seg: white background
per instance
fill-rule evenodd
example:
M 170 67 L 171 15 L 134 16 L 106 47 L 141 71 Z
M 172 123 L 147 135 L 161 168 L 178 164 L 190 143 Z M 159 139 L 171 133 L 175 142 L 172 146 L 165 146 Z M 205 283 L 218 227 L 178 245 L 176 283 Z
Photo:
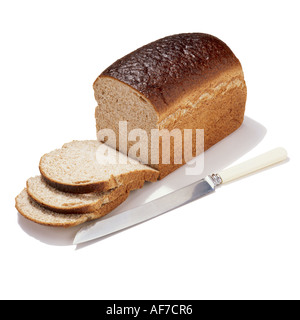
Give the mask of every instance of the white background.
M 300 299 L 300 279 L 299 140 L 299 58 L 300 54 L 299 35 L 300 26 L 298 1 L 114 1 L 12 1 L 0 1 L 0 30 L 1 34 L 0 67 L 1 143 L 0 299 L 283 299 Z M 207 151 L 205 169 L 215 171 L 234 162 L 244 160 L 278 146 L 283 146 L 288 150 L 289 161 L 273 168 L 221 187 L 214 194 L 140 225 L 102 240 L 78 247 L 71 245 L 75 230 L 58 230 L 34 224 L 20 217 L 14 207 L 14 198 L 23 189 L 28 178 L 38 174 L 38 162 L 42 155 L 74 139 L 95 139 L 93 82 L 104 69 L 117 59 L 146 43 L 168 35 L 183 32 L 203 32 L 213 34 L 227 43 L 242 62 L 248 89 L 245 125 L 230 138 Z M 173 184 L 173 189 L 179 185 L 180 172 L 175 172 L 165 183 Z M 129 197 L 143 197 L 146 188 Z

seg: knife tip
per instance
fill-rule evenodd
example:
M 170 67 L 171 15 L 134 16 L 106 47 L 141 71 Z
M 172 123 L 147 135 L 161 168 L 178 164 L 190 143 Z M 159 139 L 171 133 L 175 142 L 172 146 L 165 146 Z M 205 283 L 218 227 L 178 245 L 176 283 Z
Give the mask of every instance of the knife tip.
M 77 231 L 77 233 L 74 238 L 73 241 L 73 245 L 77 245 L 83 243 L 84 241 L 82 238 L 79 231 L 78 233 Z

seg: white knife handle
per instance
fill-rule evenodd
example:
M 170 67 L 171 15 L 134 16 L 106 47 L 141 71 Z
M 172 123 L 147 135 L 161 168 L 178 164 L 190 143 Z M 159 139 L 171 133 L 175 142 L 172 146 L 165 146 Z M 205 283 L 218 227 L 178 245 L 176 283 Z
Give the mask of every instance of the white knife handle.
M 219 174 L 222 180 L 222 183 L 226 183 L 242 177 L 248 174 L 253 173 L 259 170 L 280 162 L 287 158 L 287 151 L 283 148 L 277 148 L 270 151 L 242 163 L 222 171 Z

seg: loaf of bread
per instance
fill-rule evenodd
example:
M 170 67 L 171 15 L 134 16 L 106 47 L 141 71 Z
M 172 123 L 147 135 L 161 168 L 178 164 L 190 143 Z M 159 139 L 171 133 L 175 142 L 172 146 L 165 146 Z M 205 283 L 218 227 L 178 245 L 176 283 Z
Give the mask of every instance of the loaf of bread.
M 74 141 L 66 144 L 61 148 L 46 154 L 41 158 L 39 167 L 42 176 L 31 178 L 27 181 L 27 187 L 16 198 L 16 208 L 25 218 L 44 225 L 70 227 L 104 216 L 127 199 L 130 191 L 143 187 L 145 181 L 154 181 L 164 177 L 189 160 L 185 154 L 184 145 L 186 141 L 179 143 L 175 139 L 170 143 L 170 163 L 163 162 L 164 143 L 160 139 L 157 150 L 151 147 L 152 130 L 165 130 L 169 132 L 177 128 L 184 138 L 184 129 L 193 129 L 192 142 L 192 157 L 209 148 L 237 129 L 243 122 L 246 99 L 246 87 L 241 64 L 226 44 L 214 36 L 198 33 L 173 35 L 153 42 L 129 54 L 108 67 L 94 82 L 94 92 L 98 105 L 96 109 L 96 126 L 98 132 L 108 129 L 115 134 L 115 145 L 103 135 L 98 135 L 98 139 L 113 147 L 107 149 L 109 155 L 98 157 L 98 150 L 103 144 L 96 140 Z M 136 148 L 136 155 L 129 152 L 136 142 L 127 136 L 134 129 L 142 129 L 146 136 L 147 153 L 142 153 Z M 204 150 L 199 149 L 195 133 L 195 129 L 204 129 Z M 120 121 L 126 122 L 127 130 L 126 137 L 120 129 Z M 181 164 L 176 161 L 178 153 L 182 160 Z M 122 152 L 109 152 L 116 149 Z M 155 157 L 159 162 L 152 162 Z M 132 160 L 133 157 L 141 161 Z
M 153 164 L 151 160 L 151 152 L 151 129 L 166 129 L 170 131 L 174 129 L 204 129 L 204 151 L 236 130 L 243 123 L 246 99 L 246 87 L 242 68 L 240 62 L 226 44 L 214 36 L 201 33 L 189 33 L 170 36 L 156 41 L 142 47 L 118 60 L 100 74 L 94 83 L 94 90 L 95 98 L 98 104 L 95 114 L 97 131 L 104 129 L 112 129 L 116 134 L 116 148 L 126 154 L 136 142 L 130 141 L 124 145 L 119 141 L 119 121 L 127 121 L 128 132 L 138 128 L 145 130 L 148 136 L 148 154 L 144 160 L 137 154 L 138 159 L 160 171 L 160 178 L 164 177 L 189 160 L 185 158 L 181 149 L 183 162 L 179 164 L 174 161 L 174 151 L 177 145 L 171 146 L 170 163 L 163 163 L 159 154 L 159 163 Z M 198 155 L 195 138 L 193 134 L 192 156 Z

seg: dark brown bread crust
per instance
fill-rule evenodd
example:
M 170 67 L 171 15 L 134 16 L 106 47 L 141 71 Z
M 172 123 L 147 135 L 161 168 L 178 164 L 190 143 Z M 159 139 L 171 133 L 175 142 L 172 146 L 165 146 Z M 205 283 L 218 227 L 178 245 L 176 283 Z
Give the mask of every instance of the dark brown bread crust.
M 187 91 L 199 86 L 226 70 L 241 66 L 239 61 L 227 45 L 217 38 L 211 35 L 200 33 L 185 33 L 166 37 L 146 45 L 118 60 L 105 70 L 100 76 L 108 76 L 119 80 L 129 85 L 144 95 L 153 105 L 158 113 L 161 114 L 168 110 L 168 106 L 184 95 Z

